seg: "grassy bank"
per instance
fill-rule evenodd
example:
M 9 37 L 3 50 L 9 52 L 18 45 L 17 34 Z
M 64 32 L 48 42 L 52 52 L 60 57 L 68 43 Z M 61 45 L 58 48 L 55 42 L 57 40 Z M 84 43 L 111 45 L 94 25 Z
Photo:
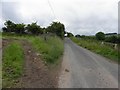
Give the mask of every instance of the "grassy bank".
M 6 33 L 4 33 L 2 34 L 3 38 L 11 38 L 24 39 L 28 40 L 32 45 L 41 55 L 43 59 L 44 61 L 45 59 L 45 62 L 49 64 L 49 63 L 53 63 L 53 65 L 56 61 L 57 63 L 57 61 L 61 56 L 63 54 L 64 48 L 63 40 L 56 36 L 50 36 L 48 35 L 45 41 L 44 35 L 40 36 L 26 35 L 21 35 Z
M 44 59 L 46 63 L 53 63 L 57 62 L 57 61 L 61 56 L 63 53 L 64 48 L 63 43 L 63 42 L 60 38 L 56 36 L 54 37 L 50 37 L 45 40 L 44 37 L 34 36 L 36 37 L 28 37 L 30 42 L 31 42 L 34 48 L 41 54 L 42 54 L 43 61 Z
M 2 64 L 3 62 L 2 67 L 3 67 L 2 70 L 3 68 L 2 73 L 3 83 L 3 87 L 10 87 L 14 84 L 16 79 L 18 79 L 21 75 L 23 71 L 23 67 L 24 55 L 23 50 L 21 46 L 18 42 L 14 42 L 10 43 L 8 46 L 7 45 L 3 51 L 3 58 L 2 56 L 3 61 Z
M 2 64 L 3 68 L 2 73 L 2 80 L 3 84 L 2 82 L 3 87 L 13 87 L 18 80 L 21 76 L 23 72 L 23 68 L 25 57 L 24 59 L 25 55 L 24 57 L 24 51 L 21 45 L 21 40 L 26 40 L 31 43 L 32 46 L 35 51 L 37 51 L 37 52 L 40 56 L 43 61 L 47 64 L 50 64 L 47 66 L 51 66 L 54 65 L 52 66 L 59 64 L 60 60 L 59 60 L 61 57 L 63 53 L 64 49 L 64 47 L 63 40 L 56 36 L 47 36 L 46 40 L 44 37 L 44 35 L 42 36 L 25 35 L 18 35 L 14 34 L 4 33 L 3 35 L 2 33 L 2 38 L 7 39 L 8 39 L 10 44 L 4 46 L 3 51 Z
M 111 46 L 101 45 L 101 42 L 97 41 L 98 40 L 84 39 L 80 39 L 73 37 L 71 39 L 80 46 L 81 46 L 96 53 L 106 57 L 117 62 L 118 62 L 118 56 L 120 56 L 120 53 L 118 53 L 118 50 L 116 50 L 110 47 Z

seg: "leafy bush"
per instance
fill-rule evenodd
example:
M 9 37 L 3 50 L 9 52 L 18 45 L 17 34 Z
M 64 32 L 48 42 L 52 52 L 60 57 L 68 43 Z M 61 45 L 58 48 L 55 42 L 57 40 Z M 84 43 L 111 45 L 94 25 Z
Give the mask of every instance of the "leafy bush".
M 97 32 L 99 33 L 95 33 L 97 34 L 95 35 L 97 40 L 104 40 L 105 38 L 105 34 L 102 32 Z
M 106 37 L 105 40 L 107 42 L 114 43 L 118 43 L 119 41 L 117 36 L 109 36 L 111 37 Z

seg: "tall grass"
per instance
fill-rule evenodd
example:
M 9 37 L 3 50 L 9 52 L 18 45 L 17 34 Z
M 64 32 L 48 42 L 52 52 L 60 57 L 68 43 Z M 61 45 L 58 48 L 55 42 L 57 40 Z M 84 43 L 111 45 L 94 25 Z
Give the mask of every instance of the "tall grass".
M 3 33 L 3 37 L 6 38 L 11 38 L 24 39 L 28 40 L 31 44 L 32 42 L 33 47 L 41 54 L 43 55 L 41 55 L 43 59 L 44 59 L 46 63 L 55 63 L 58 59 L 59 58 L 60 58 L 63 53 L 64 49 L 64 45 L 62 39 L 61 39 L 58 37 L 54 35 L 53 36 L 49 35 L 35 36 L 36 35 L 32 36 L 34 35 L 20 35 L 8 33 Z M 45 41 L 44 37 L 46 36 L 47 38 Z
M 24 57 L 25 57 L 23 51 L 21 44 L 19 42 L 19 38 L 20 40 L 24 39 L 28 41 L 32 44 L 33 48 L 36 49 L 41 56 L 40 57 L 48 64 L 56 65 L 55 63 L 59 62 L 59 59 L 63 53 L 64 49 L 63 41 L 58 37 L 56 36 L 48 36 L 46 40 L 45 41 L 44 36 L 40 37 L 42 36 L 25 35 L 21 35 L 21 36 L 14 34 L 4 33 L 2 36 L 2 38 L 7 38 L 16 39 L 15 41 L 10 43 L 9 45 L 4 47 L 3 52 L 3 56 L 2 60 L 3 58 L 2 66 L 3 64 L 2 77 L 3 75 L 2 79 L 3 83 L 2 82 L 3 87 L 13 87 L 11 86 L 15 85 L 16 80 L 21 76 L 23 71 Z M 18 41 L 18 42 L 16 41 L 17 39 Z
M 74 37 L 72 38 L 71 38 L 74 42 L 78 44 L 78 45 L 83 47 L 94 52 L 104 56 L 110 59 L 118 62 L 118 56 L 120 56 L 120 53 L 118 53 L 118 50 L 116 50 L 111 47 L 107 45 L 102 45 L 100 41 L 88 39 L 79 39 Z
M 38 52 L 42 54 L 43 59 L 48 63 L 55 63 L 58 59 L 63 53 L 64 48 L 63 43 L 63 41 L 59 38 L 57 36 L 55 37 L 50 37 L 45 40 L 44 38 L 37 36 L 33 37 L 29 37 L 29 41 L 31 42 L 33 46 Z
M 17 78 L 21 76 L 23 69 L 23 65 L 24 55 L 23 50 L 21 46 L 18 42 L 12 42 L 12 43 L 5 47 L 5 49 L 3 51 L 3 63 L 2 61 L 3 65 L 2 67 L 3 67 L 2 73 L 3 83 L 3 87 L 8 87 L 12 86 L 12 85 Z

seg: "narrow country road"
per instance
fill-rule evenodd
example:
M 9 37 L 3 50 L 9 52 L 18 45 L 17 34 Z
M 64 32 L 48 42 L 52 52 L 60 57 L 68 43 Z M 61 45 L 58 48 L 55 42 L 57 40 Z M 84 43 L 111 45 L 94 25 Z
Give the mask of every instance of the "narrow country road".
M 58 87 L 61 88 L 118 88 L 118 64 L 116 64 L 99 55 L 93 53 L 88 50 L 84 49 L 81 47 L 80 47 L 74 43 L 68 38 L 66 38 L 65 41 L 65 46 L 64 44 L 65 50 L 62 65 L 61 73 L 59 79 L 59 83 Z

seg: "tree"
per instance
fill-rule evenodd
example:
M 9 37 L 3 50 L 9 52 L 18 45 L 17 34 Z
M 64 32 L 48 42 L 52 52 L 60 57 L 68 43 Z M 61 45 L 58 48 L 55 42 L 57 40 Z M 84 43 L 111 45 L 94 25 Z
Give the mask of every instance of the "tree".
M 31 23 L 33 24 L 28 24 L 26 28 L 29 33 L 37 35 L 42 34 L 43 34 L 42 28 L 41 27 L 36 24 L 38 23 Z
M 78 34 L 76 35 L 74 36 L 78 38 L 82 37 Z
M 105 38 L 105 34 L 102 32 L 97 32 L 99 33 L 95 33 L 97 34 L 95 35 L 97 40 L 104 40 Z
M 15 25 L 12 21 L 8 20 L 3 24 L 6 26 L 7 30 L 7 32 L 14 32 L 15 30 Z
M 15 24 L 15 33 L 20 34 L 24 34 L 25 32 L 25 24 L 21 23 L 23 24 Z
M 67 37 L 73 37 L 74 35 L 72 33 L 68 32 L 67 33 Z
M 53 33 L 54 33 L 58 36 L 62 38 L 64 37 L 65 28 L 63 24 L 59 22 L 54 22 L 49 26 L 47 27 L 47 31 Z
M 81 35 L 81 38 L 86 38 L 86 36 L 85 35 Z
M 8 32 L 8 29 L 5 27 L 3 27 L 2 30 L 4 32 Z
M 25 24 L 21 23 L 23 24 L 16 24 L 9 20 L 8 20 L 4 23 L 6 27 L 4 27 L 2 28 L 3 32 L 14 32 L 18 34 L 28 33 L 31 34 L 37 35 L 49 32 L 54 33 L 58 36 L 62 38 L 64 38 L 65 30 L 65 28 L 63 24 L 59 22 L 53 22 L 50 24 L 51 25 L 46 28 L 41 28 L 38 24 L 37 26 L 37 22 L 30 24 L 28 24 L 25 28 Z

